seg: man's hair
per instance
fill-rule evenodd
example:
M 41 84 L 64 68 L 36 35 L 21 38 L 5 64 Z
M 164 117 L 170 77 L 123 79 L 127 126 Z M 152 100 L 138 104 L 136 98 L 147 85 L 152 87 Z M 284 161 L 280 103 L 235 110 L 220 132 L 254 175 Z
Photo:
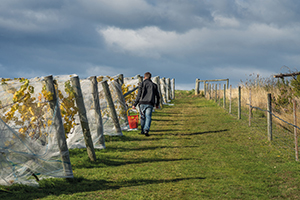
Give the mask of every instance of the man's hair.
M 151 76 L 151 73 L 150 72 L 146 72 L 144 75 L 145 78 L 149 78 L 150 80 Z

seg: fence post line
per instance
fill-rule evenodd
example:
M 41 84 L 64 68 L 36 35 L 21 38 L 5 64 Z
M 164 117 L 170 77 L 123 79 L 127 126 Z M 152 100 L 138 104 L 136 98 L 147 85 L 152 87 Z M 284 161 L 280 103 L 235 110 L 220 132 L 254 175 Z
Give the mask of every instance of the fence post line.
M 271 115 L 272 111 L 271 98 L 271 93 L 268 93 L 267 98 L 268 102 L 267 107 L 268 112 L 267 117 L 267 121 L 268 139 L 270 141 L 272 141 L 273 137 L 272 139 L 272 113 Z
M 238 118 L 240 121 L 241 117 L 241 86 L 239 86 L 238 89 Z
M 197 77 L 195 85 L 195 95 L 198 95 L 199 93 L 199 80 Z
M 295 153 L 296 161 L 299 161 L 299 157 L 298 142 L 298 138 L 297 129 L 298 128 L 294 127 L 294 132 L 295 148 Z M 293 109 L 294 121 L 294 125 L 297 126 L 297 113 L 296 115 L 297 104 L 295 98 L 293 101 Z
M 174 77 L 171 81 L 172 85 L 172 99 L 175 99 L 175 81 Z
M 91 161 L 96 161 L 96 157 L 94 149 L 93 142 L 91 137 L 89 125 L 85 107 L 82 93 L 80 84 L 79 77 L 77 76 L 71 78 L 72 86 L 75 94 L 75 98 L 78 109 L 79 116 L 82 129 L 88 155 Z
M 226 108 L 226 84 L 224 84 L 224 90 L 223 103 L 223 108 Z
M 232 107 L 231 109 L 232 103 L 232 85 L 230 85 L 230 89 L 229 94 L 230 92 L 229 97 L 229 112 L 231 115 L 232 111 Z
M 118 134 L 123 135 L 121 129 L 118 118 L 114 105 L 112 98 L 111 93 L 109 89 L 109 84 L 108 86 L 107 80 L 101 82 L 105 96 L 109 106 L 111 112 L 111 116 L 113 120 L 114 125 Z
M 89 78 L 92 84 L 93 106 L 94 104 L 95 114 L 95 118 L 97 125 L 97 137 L 99 137 L 99 139 L 98 144 L 102 145 L 105 149 L 105 142 L 104 131 L 102 117 L 100 103 L 98 89 L 98 84 L 97 77 L 95 76 L 93 76 Z
M 74 177 L 70 160 L 68 147 L 67 145 L 65 133 L 63 124 L 62 119 L 60 108 L 57 97 L 55 89 L 52 75 L 45 77 L 46 90 L 52 93 L 52 100 L 49 101 L 50 106 L 52 113 L 54 116 L 54 120 L 53 124 L 55 128 L 54 134 L 56 134 L 56 136 L 60 153 L 61 156 L 64 173 L 64 175 L 68 178 L 72 178 Z
M 249 88 L 249 128 L 251 126 L 251 122 L 252 112 L 252 107 L 251 102 L 252 104 L 251 92 L 251 88 Z

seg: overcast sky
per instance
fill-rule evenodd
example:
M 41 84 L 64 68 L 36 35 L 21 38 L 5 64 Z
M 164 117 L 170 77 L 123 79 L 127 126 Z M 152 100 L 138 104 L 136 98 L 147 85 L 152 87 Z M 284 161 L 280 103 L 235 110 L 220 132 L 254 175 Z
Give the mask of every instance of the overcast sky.
M 1 0 L 0 9 L 0 62 L 1 76 L 10 78 L 19 77 L 31 78 L 36 76 L 75 74 L 82 78 L 98 75 L 109 75 L 124 74 L 125 78 L 150 71 L 154 76 L 158 75 L 167 78 L 176 78 L 176 89 L 193 89 L 196 78 L 203 79 L 229 78 L 232 85 L 236 85 L 242 80 L 247 79 L 252 72 L 267 78 L 273 74 L 289 72 L 281 66 L 287 66 L 293 71 L 298 71 L 300 64 L 300 0 L 295 0 Z

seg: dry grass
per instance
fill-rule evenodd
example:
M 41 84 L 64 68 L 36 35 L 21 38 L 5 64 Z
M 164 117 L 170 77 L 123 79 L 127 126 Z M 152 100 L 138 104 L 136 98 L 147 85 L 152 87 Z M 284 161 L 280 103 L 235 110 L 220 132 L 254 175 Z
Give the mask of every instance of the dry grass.
M 251 94 L 251 104 L 253 107 L 257 107 L 263 109 L 263 110 L 267 110 L 267 97 L 268 93 L 271 93 L 271 96 L 277 98 L 280 94 L 280 89 L 275 87 L 272 88 L 268 90 L 264 87 L 259 86 L 255 87 L 250 87 L 242 86 L 241 89 L 241 103 L 243 107 L 247 108 L 249 107 L 250 97 L 250 92 Z M 291 107 L 279 107 L 281 108 L 277 111 L 273 109 L 273 113 L 280 118 L 290 123 L 294 124 L 294 120 L 293 111 Z M 238 88 L 233 88 L 231 94 L 232 99 L 238 99 Z M 274 118 L 274 121 L 278 124 L 285 127 L 288 127 L 285 122 L 282 121 L 277 118 Z M 296 113 L 300 113 L 300 109 L 299 104 L 300 102 L 298 98 L 294 100 L 296 100 L 298 107 L 297 105 Z M 230 89 L 226 92 L 226 96 L 229 97 L 230 93 Z M 300 117 L 298 117 L 297 122 L 297 124 L 300 124 Z M 275 107 L 274 102 L 272 102 L 272 107 Z
M 292 153 L 295 146 L 294 133 L 294 127 L 287 123 L 294 124 L 300 127 L 300 119 L 299 114 L 298 115 L 296 123 L 294 121 L 294 117 L 292 105 L 282 107 L 275 106 L 275 100 L 280 96 L 282 92 L 277 80 L 271 79 L 264 79 L 256 78 L 255 80 L 251 80 L 240 84 L 241 88 L 241 96 L 242 114 L 242 118 L 248 120 L 249 114 L 250 90 L 251 92 L 251 104 L 253 107 L 257 107 L 252 110 L 252 118 L 251 120 L 252 126 L 260 127 L 263 131 L 263 133 L 267 134 L 267 97 L 268 93 L 271 93 L 272 99 L 272 113 L 276 116 L 273 116 L 273 134 L 274 142 L 277 143 L 278 148 L 289 149 L 288 152 Z M 229 100 L 231 95 L 232 107 L 232 111 L 231 113 L 237 117 L 238 113 L 238 107 L 237 109 L 238 99 L 238 87 L 230 89 L 226 90 L 226 109 L 228 109 L 230 104 Z M 206 98 L 214 100 L 217 92 L 217 103 L 223 108 L 223 102 L 224 94 L 223 85 L 217 83 L 218 89 L 217 91 L 212 90 L 212 93 L 207 92 Z M 300 113 L 300 102 L 299 98 L 295 98 L 297 104 L 296 113 L 298 113 Z M 212 85 L 211 88 L 215 89 L 215 85 Z M 204 92 L 201 90 L 200 94 Z

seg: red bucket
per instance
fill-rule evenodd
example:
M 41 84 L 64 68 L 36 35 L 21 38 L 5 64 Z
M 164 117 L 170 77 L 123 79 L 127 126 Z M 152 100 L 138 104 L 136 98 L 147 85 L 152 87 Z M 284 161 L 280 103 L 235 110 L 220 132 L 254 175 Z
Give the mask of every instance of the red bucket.
M 132 113 L 132 115 L 128 114 L 128 112 L 130 109 L 127 111 L 127 115 L 129 126 L 129 128 L 132 129 L 138 128 L 138 121 L 139 117 L 137 111 L 136 114 L 133 115 Z

